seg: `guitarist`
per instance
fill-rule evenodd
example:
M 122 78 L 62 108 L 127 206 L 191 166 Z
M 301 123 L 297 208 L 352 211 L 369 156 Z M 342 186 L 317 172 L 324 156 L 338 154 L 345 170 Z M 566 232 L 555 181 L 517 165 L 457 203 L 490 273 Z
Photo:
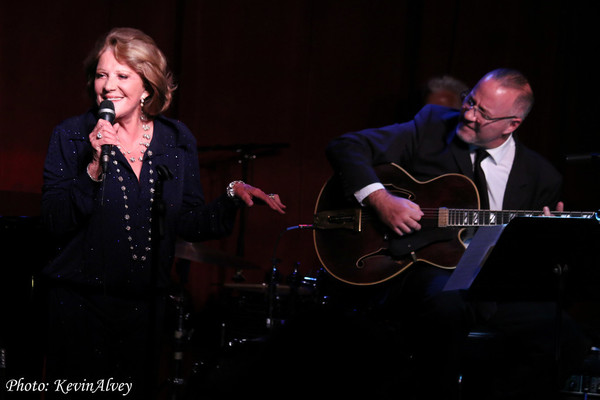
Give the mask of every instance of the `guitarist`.
M 398 235 L 409 235 L 421 228 L 420 221 L 424 214 L 419 205 L 405 198 L 396 197 L 387 192 L 375 173 L 373 165 L 395 162 L 418 180 L 428 180 L 447 173 L 458 173 L 474 178 L 474 165 L 477 149 L 484 149 L 488 153 L 480 164 L 484 174 L 481 201 L 489 209 L 543 210 L 548 216 L 551 208 L 561 212 L 564 206 L 559 200 L 562 178 L 555 168 L 538 154 L 524 146 L 514 135 L 532 108 L 534 97 L 530 84 L 518 70 L 498 69 L 487 73 L 465 97 L 460 110 L 431 105 L 426 106 L 409 122 L 345 134 L 333 140 L 327 148 L 327 156 L 342 185 L 345 196 L 354 197 L 361 206 L 373 208 L 382 222 Z M 530 368 L 543 378 L 538 382 L 529 375 L 514 378 L 514 386 L 520 388 L 522 396 L 530 391 L 538 396 L 544 388 L 555 388 L 555 378 L 552 372 L 554 348 L 547 335 L 554 327 L 554 305 L 546 303 L 474 304 L 465 300 L 461 292 L 446 292 L 442 290 L 452 271 L 417 262 L 400 276 L 380 286 L 386 300 L 382 307 L 395 318 L 414 328 L 415 351 L 418 368 L 415 375 L 425 380 L 419 387 L 428 389 L 418 393 L 419 398 L 456 398 L 461 344 L 475 324 L 484 324 L 501 331 L 531 352 L 531 359 L 540 355 L 547 357 L 542 364 L 528 365 L 526 355 L 515 361 L 520 364 L 518 369 Z M 566 317 L 562 353 L 565 366 L 571 366 L 583 358 L 590 345 L 587 340 Z M 413 311 L 408 316 L 399 311 L 407 303 Z M 502 398 L 510 398 L 506 392 Z

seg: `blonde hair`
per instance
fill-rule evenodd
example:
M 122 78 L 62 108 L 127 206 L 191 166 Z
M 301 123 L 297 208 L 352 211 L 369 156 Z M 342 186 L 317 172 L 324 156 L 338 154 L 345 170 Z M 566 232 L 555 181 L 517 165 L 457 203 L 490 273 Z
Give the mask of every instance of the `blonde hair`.
M 88 92 L 93 100 L 96 96 L 94 86 L 97 65 L 100 57 L 106 50 L 111 49 L 117 61 L 130 67 L 142 78 L 145 88 L 149 95 L 144 102 L 142 111 L 152 118 L 164 112 L 169 106 L 172 100 L 172 95 L 176 87 L 173 81 L 172 73 L 169 71 L 166 58 L 157 46 L 153 39 L 141 31 L 133 28 L 114 28 L 98 42 L 86 60 L 85 65 Z

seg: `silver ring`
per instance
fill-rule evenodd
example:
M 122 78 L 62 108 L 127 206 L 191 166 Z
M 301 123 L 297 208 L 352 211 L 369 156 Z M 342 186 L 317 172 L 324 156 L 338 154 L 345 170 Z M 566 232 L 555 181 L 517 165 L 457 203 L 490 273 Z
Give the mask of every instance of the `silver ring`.
M 101 132 L 97 133 L 96 137 L 98 140 L 102 138 L 102 134 L 100 133 Z
M 274 199 L 275 195 L 276 194 L 268 194 L 268 197 L 272 199 Z

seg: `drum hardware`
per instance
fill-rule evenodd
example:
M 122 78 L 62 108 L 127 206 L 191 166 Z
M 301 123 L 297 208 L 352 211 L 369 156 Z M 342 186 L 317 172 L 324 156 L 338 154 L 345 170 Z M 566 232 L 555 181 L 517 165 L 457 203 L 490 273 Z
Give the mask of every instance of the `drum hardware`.
M 276 245 L 271 266 L 266 272 L 261 283 L 250 283 L 235 281 L 222 283 L 222 291 L 212 304 L 217 309 L 209 310 L 209 316 L 217 317 L 212 327 L 217 328 L 211 342 L 203 342 L 199 344 L 207 347 L 209 354 L 198 354 L 192 366 L 192 372 L 185 382 L 177 381 L 177 372 L 173 376 L 173 387 L 182 382 L 187 391 L 193 390 L 195 384 L 210 385 L 220 379 L 228 379 L 228 374 L 237 369 L 239 359 L 249 360 L 263 351 L 266 344 L 271 340 L 273 332 L 288 322 L 288 318 L 294 317 L 293 313 L 305 304 L 315 304 L 313 300 L 318 286 L 318 276 L 303 276 L 300 271 L 300 265 L 297 261 L 290 266 L 281 267 L 281 261 L 276 255 Z M 188 260 L 202 262 L 209 262 L 225 267 L 259 268 L 237 256 L 233 256 L 207 248 L 201 244 L 178 241 L 176 245 L 176 256 L 181 260 Z M 291 230 L 306 229 L 304 225 L 286 228 L 282 234 Z M 282 269 L 287 271 L 282 275 Z M 199 336 L 195 334 L 194 341 Z
M 171 390 L 171 399 L 178 399 L 186 383 L 183 374 L 183 363 L 185 346 L 189 341 L 194 330 L 186 330 L 186 324 L 190 317 L 190 313 L 186 312 L 186 308 L 183 295 L 181 294 L 177 296 L 173 295 L 169 296 L 175 305 L 176 313 L 175 321 L 176 326 L 174 331 L 173 340 L 173 355 L 172 360 L 173 364 L 172 371 L 172 377 L 170 378 Z
M 277 292 L 277 287 L 280 281 L 280 274 L 278 268 L 278 264 L 280 260 L 277 256 L 277 249 L 280 241 L 284 234 L 292 230 L 301 229 L 312 229 L 312 225 L 302 225 L 289 226 L 281 231 L 277 239 L 273 250 L 272 261 L 272 267 L 269 275 L 267 279 L 268 284 L 267 293 L 267 311 L 266 325 L 267 329 L 272 330 L 275 326 L 275 306 L 278 301 Z M 290 289 L 290 298 L 295 302 L 299 282 L 298 277 L 298 269 L 299 263 L 296 263 L 288 280 L 288 284 Z
M 184 377 L 184 356 L 187 345 L 190 341 L 194 331 L 194 328 L 188 328 L 188 323 L 190 319 L 190 314 L 187 310 L 188 306 L 187 298 L 185 288 L 188 278 L 190 265 L 191 261 L 186 259 L 179 259 L 175 265 L 175 270 L 179 278 L 179 282 L 176 287 L 175 293 L 168 296 L 169 301 L 174 307 L 175 311 L 174 318 L 174 328 L 172 340 L 172 358 L 171 375 L 167 381 L 169 388 L 169 399 L 174 400 L 179 399 L 183 395 L 186 384 L 186 380 Z
M 275 329 L 281 327 L 298 314 L 307 308 L 319 305 L 321 302 L 317 296 L 318 290 L 318 277 L 304 276 L 300 273 L 300 264 L 296 262 L 292 267 L 291 274 L 283 276 L 279 265 L 274 265 L 265 275 L 263 283 L 227 283 L 222 286 L 225 291 L 221 297 L 224 301 L 223 306 L 225 311 L 221 323 L 221 348 L 236 347 L 245 344 L 255 344 L 255 339 L 271 335 Z
M 175 256 L 181 259 L 217 265 L 221 267 L 227 267 L 234 268 L 238 270 L 249 269 L 259 269 L 260 267 L 240 257 L 231 255 L 218 249 L 212 248 L 201 243 L 195 242 L 193 243 L 181 240 L 177 240 L 175 248 Z
M 241 180 L 247 183 L 251 183 L 250 175 L 251 165 L 251 161 L 256 160 L 260 156 L 264 156 L 275 155 L 281 149 L 289 147 L 289 143 L 273 143 L 269 144 L 253 143 L 246 143 L 242 144 L 223 145 L 205 146 L 198 146 L 198 152 L 226 151 L 235 152 L 237 161 L 241 166 Z M 239 230 L 237 240 L 236 256 L 240 258 L 244 256 L 245 246 L 245 239 L 247 216 L 247 209 L 242 207 L 239 211 Z M 242 268 L 238 267 L 233 280 L 237 282 L 243 282 L 245 279 L 242 273 Z
M 284 278 L 281 272 L 280 264 L 281 260 L 277 256 L 278 244 L 285 233 L 294 230 L 311 230 L 313 225 L 295 225 L 283 229 L 276 241 L 271 259 L 272 265 L 265 275 L 263 283 L 246 283 L 233 279 L 232 283 L 224 283 L 222 287 L 227 290 L 220 298 L 224 301 L 220 324 L 220 336 L 219 343 L 222 350 L 228 347 L 238 347 L 249 342 L 249 338 L 259 338 L 270 334 L 277 327 L 286 323 L 286 318 L 293 317 L 299 308 L 306 304 L 315 305 L 327 304 L 327 300 L 319 283 L 319 276 L 324 270 L 320 268 L 317 276 L 303 276 L 300 272 L 300 264 L 297 262 L 292 265 L 290 274 Z M 176 256 L 180 258 L 203 262 L 209 262 L 233 268 L 260 268 L 236 256 L 232 256 L 217 250 L 205 247 L 201 244 L 178 241 L 176 247 Z
M 265 325 L 268 330 L 273 330 L 276 326 L 277 320 L 275 319 L 276 315 L 275 311 L 280 299 L 279 297 L 278 288 L 281 276 L 276 263 L 279 260 L 274 260 L 274 263 L 270 272 L 267 282 L 267 308 L 266 325 Z M 282 319 L 277 319 L 281 323 Z

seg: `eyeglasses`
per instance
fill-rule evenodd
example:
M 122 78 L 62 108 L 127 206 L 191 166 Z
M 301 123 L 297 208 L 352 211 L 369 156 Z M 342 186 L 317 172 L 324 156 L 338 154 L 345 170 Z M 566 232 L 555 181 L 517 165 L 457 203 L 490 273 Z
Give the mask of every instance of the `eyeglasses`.
M 463 105 L 467 110 L 473 110 L 475 116 L 477 111 L 485 121 L 489 123 L 497 122 L 497 121 L 517 118 L 519 117 L 515 116 L 510 116 L 493 118 L 488 115 L 477 106 L 476 107 L 475 102 L 472 97 L 471 92 L 464 92 L 460 94 L 463 101 Z

